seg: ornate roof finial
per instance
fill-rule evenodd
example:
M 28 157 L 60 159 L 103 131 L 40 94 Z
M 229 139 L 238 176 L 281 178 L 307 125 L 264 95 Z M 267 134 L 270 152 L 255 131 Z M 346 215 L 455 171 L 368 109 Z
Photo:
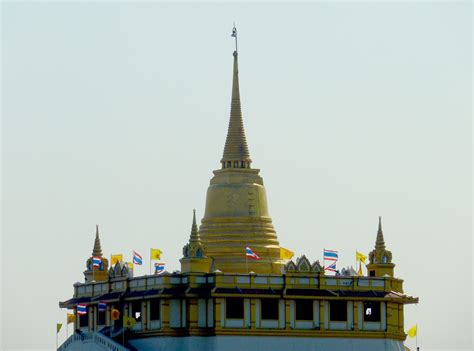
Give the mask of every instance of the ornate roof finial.
M 382 228 L 381 216 L 379 216 L 379 220 L 378 229 L 377 235 L 375 248 L 378 249 L 383 250 L 386 248 L 385 245 Z
M 190 238 L 189 242 L 199 242 L 200 240 L 200 238 L 197 225 L 196 222 L 196 211 L 197 210 L 193 209 L 193 219 Z
M 96 225 L 96 234 L 94 246 L 92 254 L 92 256 L 97 256 L 102 257 L 102 253 L 100 240 L 99 235 L 99 227 L 100 226 Z
M 225 144 L 223 156 L 221 160 L 222 168 L 250 168 L 251 161 L 245 134 L 242 116 L 241 107 L 239 86 L 238 69 L 237 35 L 237 31 L 234 25 L 232 33 L 232 37 L 235 37 L 236 49 L 233 54 L 234 58 L 233 77 L 231 107 L 230 117 L 227 136 Z

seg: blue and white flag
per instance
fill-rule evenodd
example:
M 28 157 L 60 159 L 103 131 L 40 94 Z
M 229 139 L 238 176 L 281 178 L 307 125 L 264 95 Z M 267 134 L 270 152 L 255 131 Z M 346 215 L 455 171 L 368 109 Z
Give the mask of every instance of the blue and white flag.
M 339 260 L 338 259 L 338 251 L 332 250 L 324 249 L 324 260 L 335 261 Z
M 85 304 L 79 304 L 75 307 L 77 307 L 77 314 L 80 315 L 86 315 L 87 313 L 87 305 Z
M 93 256 L 92 259 L 93 267 L 98 268 L 100 267 L 102 260 L 101 262 L 101 257 L 97 256 Z
M 105 312 L 107 308 L 107 304 L 103 302 L 99 302 L 98 305 L 98 311 L 101 312 Z
M 154 264 L 155 270 L 155 274 L 160 274 L 164 272 L 165 267 L 165 263 L 156 263 Z
M 245 251 L 246 253 L 246 257 L 252 259 L 256 260 L 260 260 L 261 259 L 251 248 L 247 246 Z
M 134 254 L 133 259 L 133 263 L 137 265 L 141 265 L 143 264 L 143 260 L 141 255 L 135 251 L 133 251 Z
M 333 262 L 333 263 L 326 267 L 325 268 L 326 271 L 337 272 L 336 267 L 336 262 Z

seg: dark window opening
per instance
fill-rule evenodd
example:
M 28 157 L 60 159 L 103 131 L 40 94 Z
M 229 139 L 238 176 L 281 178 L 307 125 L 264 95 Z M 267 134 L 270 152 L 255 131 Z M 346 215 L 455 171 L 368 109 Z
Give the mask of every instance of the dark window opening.
M 106 323 L 106 311 L 98 311 L 97 318 L 97 324 L 100 325 L 105 325 Z
M 371 322 L 380 322 L 381 320 L 381 309 L 380 302 L 364 302 L 364 321 Z
M 226 301 L 226 318 L 233 319 L 243 319 L 244 317 L 244 300 L 241 298 L 227 298 Z
M 296 300 L 296 320 L 312 321 L 314 319 L 313 308 L 313 300 Z
M 160 300 L 158 299 L 154 299 L 150 301 L 150 320 L 154 321 L 155 320 L 160 320 Z
M 371 270 L 369 273 L 370 278 L 371 277 L 375 277 L 375 270 Z
M 78 315 L 79 319 L 79 327 L 87 327 L 88 325 L 88 314 L 84 314 L 86 315 Z
M 271 320 L 278 320 L 279 318 L 279 300 L 277 299 L 262 299 L 261 302 L 261 317 L 262 319 Z
M 347 321 L 347 302 L 345 301 L 330 301 L 330 320 L 333 321 Z
M 142 309 L 141 307 L 142 305 L 141 301 L 135 301 L 131 303 L 131 315 L 137 322 L 141 322 L 142 318 Z

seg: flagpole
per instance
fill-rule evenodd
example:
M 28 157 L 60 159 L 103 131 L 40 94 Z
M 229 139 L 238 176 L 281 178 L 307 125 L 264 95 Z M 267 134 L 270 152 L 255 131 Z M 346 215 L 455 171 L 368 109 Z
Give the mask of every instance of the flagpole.
M 418 342 L 418 327 L 416 323 L 416 350 L 419 351 Z

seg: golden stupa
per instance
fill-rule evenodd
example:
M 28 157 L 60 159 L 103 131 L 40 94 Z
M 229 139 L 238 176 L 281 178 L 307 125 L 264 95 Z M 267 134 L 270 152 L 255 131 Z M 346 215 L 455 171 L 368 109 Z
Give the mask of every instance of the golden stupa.
M 266 191 L 258 169 L 251 168 L 251 160 L 244 129 L 240 99 L 238 69 L 238 52 L 234 51 L 234 60 L 231 109 L 228 131 L 221 163 L 221 169 L 213 171 L 214 176 L 211 180 L 207 193 L 205 212 L 199 231 L 206 255 L 214 260 L 215 265 L 221 272 L 246 273 L 250 271 L 261 274 L 272 273 L 281 273 L 281 268 L 285 262 L 280 259 L 280 246 L 268 210 Z M 261 258 L 258 262 L 247 260 L 244 251 L 246 246 L 250 246 Z

